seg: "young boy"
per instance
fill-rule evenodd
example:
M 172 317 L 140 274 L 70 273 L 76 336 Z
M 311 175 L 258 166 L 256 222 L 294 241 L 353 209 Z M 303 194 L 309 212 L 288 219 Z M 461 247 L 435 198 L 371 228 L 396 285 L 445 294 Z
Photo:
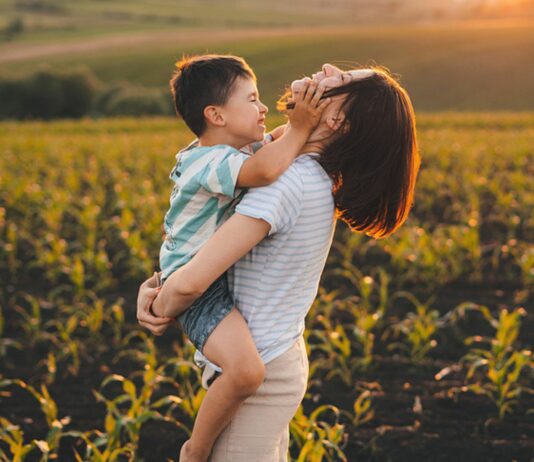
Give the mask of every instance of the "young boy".
M 162 283 L 195 255 L 200 248 L 231 213 L 244 192 L 243 188 L 267 185 L 275 181 L 291 164 L 320 120 L 321 113 L 330 101 L 321 99 L 322 89 L 315 92 L 316 84 L 308 81 L 303 92 L 296 98 L 294 108 L 288 112 L 289 123 L 271 134 L 271 140 L 264 140 L 266 107 L 260 102 L 254 73 L 244 60 L 233 56 L 207 55 L 183 59 L 177 64 L 177 68 L 170 82 L 176 110 L 198 139 L 177 155 L 177 163 L 169 176 L 175 183 L 164 222 L 166 237 L 160 251 L 161 279 Z M 156 316 L 167 317 L 178 314 L 181 325 L 197 349 L 211 361 L 221 367 L 224 373 L 209 387 L 196 419 L 191 437 L 181 449 L 180 462 L 206 462 L 215 440 L 231 419 L 241 402 L 254 393 L 263 381 L 264 367 L 246 323 L 234 306 L 225 274 L 197 299 L 192 280 L 191 307 L 174 305 L 172 314 L 164 312 L 163 308 L 169 301 L 162 298 L 168 291 L 155 298 L 151 309 Z M 224 333 L 227 343 L 213 344 L 207 341 L 215 328 Z M 251 156 L 243 151 L 249 144 L 255 153 Z

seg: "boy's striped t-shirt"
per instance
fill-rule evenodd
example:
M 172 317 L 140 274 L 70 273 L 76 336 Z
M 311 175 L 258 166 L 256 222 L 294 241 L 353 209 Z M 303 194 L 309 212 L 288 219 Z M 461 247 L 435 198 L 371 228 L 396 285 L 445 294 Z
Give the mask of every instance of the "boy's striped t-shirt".
M 165 215 L 164 224 L 165 238 L 160 250 L 159 258 L 163 281 L 173 272 L 191 259 L 216 230 L 232 213 L 244 190 L 235 187 L 240 169 L 249 156 L 246 152 L 238 150 L 228 145 L 218 145 L 206 147 L 197 146 L 195 141 L 176 155 L 177 162 L 170 175 L 175 184 L 170 197 L 170 207 Z
M 264 363 L 268 363 L 289 349 L 304 331 L 305 317 L 317 293 L 320 278 L 332 241 L 335 223 L 331 180 L 316 159 L 317 154 L 299 156 L 288 170 L 273 184 L 263 187 L 249 189 L 235 209 L 236 213 L 265 220 L 271 227 L 267 237 L 263 240 L 229 270 L 228 275 L 230 286 L 233 290 L 235 304 L 246 320 L 259 353 Z M 209 362 L 200 351 L 195 351 L 195 362 L 201 367 L 208 363 L 217 371 L 222 371 L 219 367 Z

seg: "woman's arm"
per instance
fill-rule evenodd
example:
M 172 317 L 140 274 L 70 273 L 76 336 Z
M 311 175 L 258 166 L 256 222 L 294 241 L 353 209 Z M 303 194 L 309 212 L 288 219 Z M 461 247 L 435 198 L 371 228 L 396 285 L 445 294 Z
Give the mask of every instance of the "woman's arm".
M 159 317 L 174 317 L 180 314 L 188 307 L 220 276 L 268 235 L 270 224 L 263 220 L 235 213 L 216 232 L 202 247 L 191 261 L 173 273 L 165 282 L 152 305 L 152 312 Z

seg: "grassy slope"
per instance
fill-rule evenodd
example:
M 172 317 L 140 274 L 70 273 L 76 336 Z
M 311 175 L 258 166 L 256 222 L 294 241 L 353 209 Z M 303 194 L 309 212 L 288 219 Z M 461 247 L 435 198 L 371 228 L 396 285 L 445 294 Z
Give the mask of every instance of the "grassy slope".
M 129 49 L 119 47 L 83 53 L 52 56 L 45 60 L 50 66 L 69 69 L 78 66 L 89 66 L 102 81 L 127 80 L 147 86 L 165 87 L 172 70 L 174 61 L 184 53 L 198 53 L 209 52 L 234 53 L 245 57 L 257 72 L 261 91 L 267 104 L 271 107 L 286 83 L 298 76 L 316 71 L 323 62 L 333 62 L 347 65 L 375 63 L 384 65 L 400 75 L 418 110 L 524 110 L 534 107 L 534 62 L 531 58 L 531 51 L 534 47 L 534 29 L 526 24 L 513 27 L 509 25 L 457 25 L 453 34 L 447 25 L 389 27 L 346 29 L 338 33 L 312 31 L 284 36 L 233 41 L 231 34 L 214 45 L 209 37 L 192 40 L 162 39 L 160 43 L 142 44 Z M 42 59 L 3 64 L 4 71 L 16 72 L 33 70 L 44 64 Z
M 534 61 L 530 58 L 534 45 L 534 22 L 528 19 L 534 9 L 534 0 L 501 11 L 508 18 L 523 12 L 523 21 L 477 22 L 449 23 L 441 21 L 420 22 L 424 19 L 467 17 L 476 13 L 457 2 L 444 5 L 436 0 L 402 2 L 402 8 L 392 8 L 381 2 L 334 0 L 273 0 L 268 3 L 257 0 L 222 1 L 208 0 L 116 0 L 110 1 L 80 0 L 75 3 L 64 0 L 0 0 L 0 27 L 15 17 L 22 17 L 26 31 L 9 42 L 0 43 L 0 56 L 18 47 L 37 48 L 44 44 L 86 43 L 113 35 L 128 37 L 141 33 L 146 34 L 146 43 L 132 45 L 127 42 L 80 52 L 64 52 L 39 58 L 31 57 L 24 60 L 0 62 L 2 73 L 28 72 L 45 65 L 66 69 L 87 65 L 104 82 L 126 80 L 146 86 L 165 88 L 175 60 L 185 53 L 221 52 L 243 55 L 255 68 L 264 100 L 271 108 L 286 84 L 295 77 L 315 71 L 323 62 L 381 64 L 400 75 L 418 110 L 526 110 L 534 108 Z M 233 34 L 252 30 L 256 37 L 234 39 Z M 406 19 L 419 19 L 419 25 L 406 25 Z M 316 28 L 320 22 L 331 25 L 326 31 Z M 378 22 L 390 22 L 389 26 L 367 26 Z M 164 32 L 160 39 L 154 40 L 153 31 Z M 293 26 L 300 27 L 300 32 L 292 31 Z M 340 32 L 332 32 L 333 24 Z M 485 11 L 476 12 L 481 18 Z M 280 36 L 272 37 L 273 30 Z
M 505 5 L 478 2 L 475 9 L 472 2 L 444 2 L 440 0 L 405 0 L 401 2 L 377 2 L 370 0 L 273 0 L 267 2 L 260 0 L 85 0 L 0 0 L 0 28 L 16 18 L 23 19 L 25 27 L 24 33 L 14 38 L 16 42 L 44 41 L 58 39 L 69 39 L 97 34 L 128 32 L 135 30 L 156 30 L 204 26 L 217 27 L 282 27 L 298 25 L 317 25 L 321 24 L 338 25 L 374 24 L 490 18 L 525 18 L 534 16 L 534 0 L 525 0 Z

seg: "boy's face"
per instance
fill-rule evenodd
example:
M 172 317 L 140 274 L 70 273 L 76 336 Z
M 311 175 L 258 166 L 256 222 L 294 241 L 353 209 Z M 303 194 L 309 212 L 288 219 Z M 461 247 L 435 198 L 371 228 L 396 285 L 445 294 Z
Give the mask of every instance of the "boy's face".
M 226 123 L 224 128 L 228 136 L 233 139 L 236 146 L 243 147 L 253 142 L 262 140 L 265 133 L 265 118 L 268 108 L 260 101 L 257 86 L 253 79 L 249 78 L 238 77 L 235 81 L 229 97 L 224 105 L 220 109 Z

